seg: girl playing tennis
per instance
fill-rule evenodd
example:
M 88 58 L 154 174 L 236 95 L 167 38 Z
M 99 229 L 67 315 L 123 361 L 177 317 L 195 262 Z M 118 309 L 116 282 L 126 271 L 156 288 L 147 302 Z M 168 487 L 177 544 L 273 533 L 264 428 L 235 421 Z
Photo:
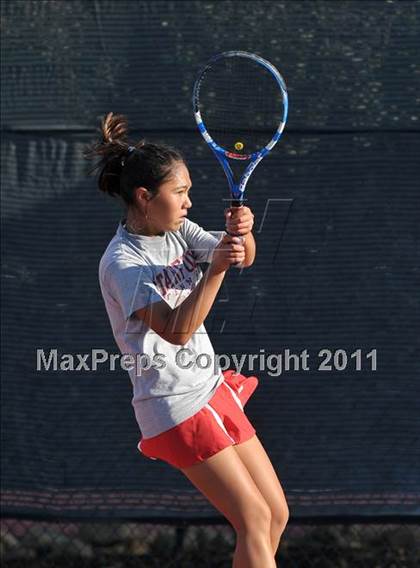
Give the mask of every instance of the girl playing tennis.
M 116 342 L 122 354 L 129 354 L 136 362 L 127 366 L 133 386 L 132 403 L 142 436 L 137 448 L 148 458 L 163 460 L 181 471 L 194 485 L 231 523 L 237 536 L 233 568 L 272 568 L 276 566 L 274 557 L 288 519 L 288 507 L 279 479 L 243 408 L 258 383 L 257 378 L 221 370 L 215 363 L 214 351 L 203 323 L 213 304 L 227 271 L 232 265 L 251 266 L 255 255 L 255 242 L 252 235 L 253 215 L 248 207 L 225 211 L 227 232 L 209 233 L 185 216 L 192 205 L 190 197 L 191 180 L 185 161 L 180 153 L 171 147 L 142 141 L 131 146 L 127 142 L 127 122 L 124 116 L 110 113 L 101 121 L 102 139 L 85 150 L 86 158 L 101 157 L 92 171 L 99 170 L 98 188 L 113 196 L 121 196 L 127 210 L 99 263 L 99 278 L 101 290 Z M 198 263 L 209 262 L 209 268 L 203 273 Z

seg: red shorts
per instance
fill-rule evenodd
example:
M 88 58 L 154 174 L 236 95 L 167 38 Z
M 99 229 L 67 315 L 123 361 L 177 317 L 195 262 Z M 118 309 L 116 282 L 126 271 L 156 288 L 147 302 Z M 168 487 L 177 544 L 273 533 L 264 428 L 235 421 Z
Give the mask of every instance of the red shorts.
M 140 452 L 150 459 L 160 459 L 177 468 L 184 468 L 205 460 L 228 446 L 238 444 L 246 441 L 256 434 L 255 430 L 242 409 L 258 385 L 258 379 L 254 376 L 246 377 L 231 370 L 223 371 L 224 380 L 218 387 L 209 402 L 198 412 L 176 426 L 156 436 L 145 439 L 141 439 L 137 446 Z

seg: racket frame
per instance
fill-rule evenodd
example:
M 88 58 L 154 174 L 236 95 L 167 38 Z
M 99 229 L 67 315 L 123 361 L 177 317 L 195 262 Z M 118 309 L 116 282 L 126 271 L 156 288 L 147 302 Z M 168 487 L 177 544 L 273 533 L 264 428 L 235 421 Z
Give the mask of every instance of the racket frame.
M 194 115 L 199 131 L 221 164 L 228 180 L 232 198 L 232 206 L 240 207 L 244 199 L 244 192 L 248 181 L 251 175 L 258 164 L 272 149 L 281 137 L 286 124 L 288 112 L 288 97 L 286 85 L 284 80 L 277 69 L 270 62 L 255 54 L 243 51 L 226 51 L 218 54 L 212 57 L 202 68 L 194 85 L 192 98 L 193 104 Z M 253 60 L 270 71 L 278 83 L 282 95 L 283 105 L 283 114 L 282 119 L 276 131 L 270 141 L 264 147 L 257 151 L 247 155 L 234 153 L 225 149 L 216 143 L 209 134 L 203 121 L 201 115 L 199 108 L 199 94 L 202 81 L 205 75 L 211 68 L 213 64 L 221 58 L 236 56 L 245 57 Z M 241 160 L 250 160 L 238 183 L 235 182 L 234 175 L 228 159 Z

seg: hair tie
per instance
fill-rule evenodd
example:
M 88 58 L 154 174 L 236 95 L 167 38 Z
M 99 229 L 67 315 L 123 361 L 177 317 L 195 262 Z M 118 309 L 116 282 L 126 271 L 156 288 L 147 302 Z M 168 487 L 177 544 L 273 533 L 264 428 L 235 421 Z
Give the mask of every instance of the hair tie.
M 122 157 L 121 162 L 121 166 L 123 166 L 125 165 L 125 161 L 126 157 L 128 157 L 136 148 L 133 146 L 128 146 L 127 151 L 127 155 Z

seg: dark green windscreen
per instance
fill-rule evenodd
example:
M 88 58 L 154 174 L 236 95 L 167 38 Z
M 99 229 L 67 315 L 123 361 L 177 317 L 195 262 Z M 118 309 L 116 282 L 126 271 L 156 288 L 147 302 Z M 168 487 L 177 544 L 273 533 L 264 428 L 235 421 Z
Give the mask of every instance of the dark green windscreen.
M 415 1 L 275 1 L 271 2 L 69 1 L 52 2 L 2 1 L 2 199 L 3 307 L 2 330 L 3 510 L 6 515 L 119 516 L 134 518 L 219 516 L 182 475 L 163 463 L 145 459 L 136 448 L 140 435 L 131 404 L 131 384 L 125 371 L 36 372 L 36 348 L 74 354 L 101 348 L 118 354 L 98 285 L 98 261 L 117 227 L 122 208 L 97 190 L 94 179 L 87 177 L 81 150 L 95 137 L 100 117 L 111 111 L 127 115 L 133 139 L 163 140 L 178 147 L 186 155 L 193 183 L 191 219 L 209 230 L 223 230 L 228 187 L 223 171 L 195 127 L 190 94 L 198 70 L 214 53 L 234 49 L 256 52 L 277 66 L 287 83 L 290 100 L 288 125 L 279 143 L 253 173 L 245 194 L 255 215 L 256 261 L 250 269 L 229 272 L 206 325 L 217 353 L 262 356 L 266 368 L 243 366 L 242 373 L 258 375 L 261 384 L 245 408 L 281 479 L 293 516 L 362 515 L 419 514 L 419 221 L 419 3 Z M 278 376 L 269 375 L 269 355 L 284 354 L 288 348 L 294 354 L 308 353 L 310 369 L 285 370 Z M 318 370 L 320 350 L 345 351 L 349 360 L 345 370 Z M 367 353 L 377 351 L 377 371 L 373 371 Z M 361 369 L 356 371 L 356 351 L 361 349 Z

